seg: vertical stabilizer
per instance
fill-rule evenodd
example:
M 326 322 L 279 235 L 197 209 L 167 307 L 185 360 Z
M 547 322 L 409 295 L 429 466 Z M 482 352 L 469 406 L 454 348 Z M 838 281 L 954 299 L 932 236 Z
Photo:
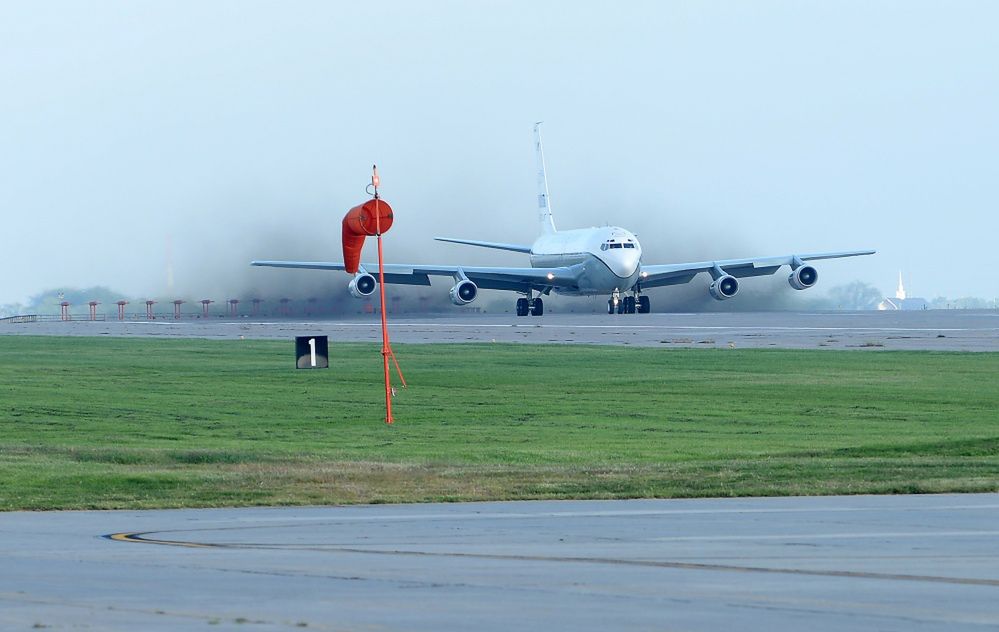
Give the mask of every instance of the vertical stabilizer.
M 537 122 L 534 127 L 534 134 L 538 173 L 537 177 L 538 195 L 538 207 L 539 219 L 542 234 L 548 234 L 556 232 L 550 207 L 549 194 L 540 130 L 541 122 Z

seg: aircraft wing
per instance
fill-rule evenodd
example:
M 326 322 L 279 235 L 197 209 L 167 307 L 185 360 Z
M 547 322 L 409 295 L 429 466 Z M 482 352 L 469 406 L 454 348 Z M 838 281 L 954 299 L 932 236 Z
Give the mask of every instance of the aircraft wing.
M 572 288 L 576 286 L 582 266 L 547 268 L 479 267 L 447 265 L 401 264 L 384 264 L 385 283 L 430 286 L 430 276 L 448 276 L 458 279 L 463 275 L 483 289 L 524 291 L 528 286 L 537 291 L 545 291 L 554 288 Z M 252 261 L 250 265 L 271 267 L 326 270 L 344 270 L 344 264 L 340 262 L 276 261 Z M 377 276 L 377 264 L 363 263 L 360 270 Z
M 647 288 L 681 284 L 689 282 L 699 273 L 713 270 L 717 267 L 733 277 L 739 278 L 774 274 L 781 266 L 794 264 L 797 260 L 801 262 L 824 259 L 841 258 L 875 254 L 874 250 L 851 251 L 818 253 L 724 260 L 658 265 L 641 265 L 641 287 Z

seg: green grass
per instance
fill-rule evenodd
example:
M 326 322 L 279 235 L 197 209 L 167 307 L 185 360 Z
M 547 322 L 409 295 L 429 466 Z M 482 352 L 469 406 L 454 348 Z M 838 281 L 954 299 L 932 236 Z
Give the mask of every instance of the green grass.
M 331 370 L 295 371 L 292 342 L 11 337 L 0 337 L 0 509 L 113 508 L 548 498 L 594 498 L 999 491 L 999 354 L 682 349 L 504 345 L 398 345 L 396 351 L 410 386 L 394 400 L 395 426 L 385 426 L 380 354 L 374 345 L 333 343 Z

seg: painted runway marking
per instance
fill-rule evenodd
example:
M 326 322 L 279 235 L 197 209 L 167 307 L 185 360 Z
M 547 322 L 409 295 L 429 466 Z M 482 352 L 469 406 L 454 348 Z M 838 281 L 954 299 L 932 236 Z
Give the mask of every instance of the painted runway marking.
M 817 513 L 891 512 L 916 512 L 923 514 L 928 512 L 983 511 L 999 510 L 999 504 L 955 504 L 929 507 L 903 506 L 893 507 L 822 507 L 766 508 L 694 509 L 672 509 L 654 510 L 648 509 L 585 511 L 561 511 L 540 513 L 481 511 L 469 513 L 388 514 L 360 516 L 322 516 L 294 518 L 282 517 L 252 517 L 253 522 L 271 524 L 199 528 L 192 531 L 211 531 L 292 527 L 308 523 L 332 526 L 343 523 L 370 522 L 416 522 L 446 520 L 459 520 L 466 521 L 581 518 L 645 517 L 695 515 L 784 514 Z M 189 532 L 193 530 L 161 530 L 154 533 Z
M 667 324 L 659 325 L 551 325 L 537 324 L 533 325 L 507 324 L 423 323 L 402 323 L 396 322 L 390 324 L 390 328 L 460 328 L 483 329 L 489 328 L 500 329 L 545 329 L 562 330 L 566 329 L 657 330 L 661 329 L 678 330 L 712 330 L 787 331 L 841 331 L 864 332 L 999 332 L 999 328 L 913 328 L 891 327 L 844 327 L 776 326 L 672 325 Z M 376 328 L 381 326 L 377 323 L 335 323 L 327 326 L 331 328 Z

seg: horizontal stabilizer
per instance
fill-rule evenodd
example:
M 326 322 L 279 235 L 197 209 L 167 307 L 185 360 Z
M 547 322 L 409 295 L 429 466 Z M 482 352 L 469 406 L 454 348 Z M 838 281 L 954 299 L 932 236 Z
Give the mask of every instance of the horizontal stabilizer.
M 313 269 L 326 270 L 345 270 L 345 265 L 341 262 L 321 262 L 297 261 L 253 260 L 250 265 L 255 266 L 273 267 L 284 268 Z
M 531 253 L 531 246 L 503 243 L 460 239 L 440 237 L 436 237 L 435 240 L 440 241 L 489 248 L 526 253 Z

